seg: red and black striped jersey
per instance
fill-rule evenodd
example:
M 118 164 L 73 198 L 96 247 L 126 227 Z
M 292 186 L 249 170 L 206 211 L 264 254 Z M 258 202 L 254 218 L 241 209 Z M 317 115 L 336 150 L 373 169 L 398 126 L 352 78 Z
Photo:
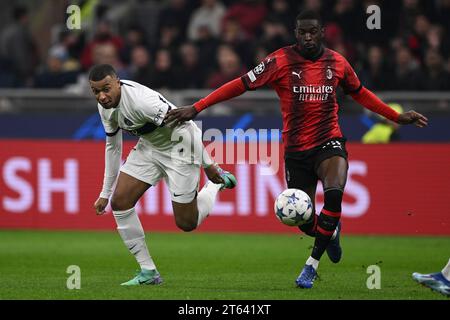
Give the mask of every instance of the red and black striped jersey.
M 268 85 L 275 89 L 279 98 L 283 121 L 282 137 L 286 152 L 292 152 L 308 150 L 317 146 L 333 138 L 339 138 L 343 136 L 338 123 L 338 105 L 336 99 L 336 90 L 338 86 L 342 87 L 345 93 L 356 92 L 361 89 L 361 84 L 353 69 L 344 57 L 335 51 L 325 48 L 322 55 L 314 61 L 305 58 L 301 56 L 296 46 L 292 45 L 278 50 L 270 54 L 256 67 L 241 77 L 246 89 L 253 90 Z

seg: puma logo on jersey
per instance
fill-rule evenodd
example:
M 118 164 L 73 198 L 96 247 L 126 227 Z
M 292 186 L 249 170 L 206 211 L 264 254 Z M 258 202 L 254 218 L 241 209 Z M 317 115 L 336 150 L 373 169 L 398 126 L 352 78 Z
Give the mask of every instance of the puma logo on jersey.
M 292 74 L 297 76 L 299 80 L 300 78 L 301 80 L 301 75 L 302 71 L 300 71 L 297 73 L 293 71 Z

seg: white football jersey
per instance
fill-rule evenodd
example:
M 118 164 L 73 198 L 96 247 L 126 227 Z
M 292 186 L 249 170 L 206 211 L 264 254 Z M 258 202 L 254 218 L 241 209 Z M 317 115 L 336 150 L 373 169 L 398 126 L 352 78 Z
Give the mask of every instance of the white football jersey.
M 166 126 L 161 126 L 167 112 L 171 109 L 177 108 L 160 94 L 160 93 L 136 82 L 128 80 L 120 80 L 121 84 L 121 97 L 117 108 L 105 109 L 98 103 L 98 108 L 100 115 L 106 134 L 111 136 L 117 133 L 119 129 L 125 130 L 146 140 L 152 144 L 155 148 L 164 150 L 172 146 L 171 136 L 174 129 Z

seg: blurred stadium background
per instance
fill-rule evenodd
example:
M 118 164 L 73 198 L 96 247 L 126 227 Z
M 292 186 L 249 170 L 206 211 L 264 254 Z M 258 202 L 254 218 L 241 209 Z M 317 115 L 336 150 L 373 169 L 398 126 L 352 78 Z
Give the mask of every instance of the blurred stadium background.
M 450 0 L 394 0 L 390 1 L 314 0 L 295 1 L 283 0 L 169 0 L 165 1 L 137 0 L 124 1 L 112 0 L 65 1 L 61 0 L 12 1 L 0 0 L 0 182 L 0 229 L 75 229 L 79 230 L 96 229 L 115 230 L 114 218 L 109 214 L 98 218 L 91 207 L 101 188 L 104 159 L 104 133 L 87 80 L 87 71 L 95 63 L 112 63 L 121 78 L 136 81 L 162 92 L 176 105 L 187 105 L 257 65 L 268 53 L 294 42 L 293 34 L 295 15 L 303 8 L 318 10 L 325 21 L 327 45 L 345 56 L 353 66 L 364 85 L 378 94 L 384 101 L 401 105 L 405 111 L 413 109 L 426 115 L 431 122 L 428 128 L 420 130 L 411 126 L 399 128 L 388 143 L 370 145 L 361 143 L 363 135 L 381 120 L 343 95 L 339 94 L 341 127 L 349 141 L 350 171 L 343 211 L 344 234 L 353 234 L 441 236 L 442 264 L 448 257 L 448 240 L 450 236 L 450 219 L 447 195 L 450 188 Z M 274 197 L 285 188 L 283 168 L 274 175 L 265 175 L 263 166 L 252 164 L 228 164 L 224 167 L 235 171 L 239 182 L 238 188 L 222 195 L 210 218 L 199 231 L 222 232 L 295 233 L 295 229 L 280 225 L 272 211 Z M 281 121 L 277 98 L 271 90 L 259 90 L 207 110 L 198 118 L 204 130 L 217 129 L 224 133 L 229 129 L 281 129 Z M 170 201 L 162 186 L 149 190 L 138 208 L 147 231 L 176 231 L 171 212 Z M 375 4 L 381 7 L 381 30 L 366 29 L 367 5 Z M 66 23 L 70 16 L 65 10 L 74 3 L 80 7 L 81 29 L 68 30 Z M 246 145 L 259 141 L 262 136 L 249 130 Z M 124 155 L 136 140 L 128 135 Z M 319 189 L 318 202 L 320 207 L 322 193 Z

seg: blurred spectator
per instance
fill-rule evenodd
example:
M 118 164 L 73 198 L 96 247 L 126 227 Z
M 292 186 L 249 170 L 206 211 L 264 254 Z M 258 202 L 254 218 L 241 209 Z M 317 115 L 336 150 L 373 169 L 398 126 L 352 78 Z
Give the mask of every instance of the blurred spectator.
M 247 37 L 253 38 L 258 35 L 261 27 L 261 24 L 265 17 L 268 11 L 264 3 L 260 0 L 244 0 L 236 3 L 230 6 L 226 13 L 224 17 L 224 23 L 230 19 L 235 19 L 241 25 Z
M 294 33 L 291 31 L 295 29 L 295 19 L 298 12 L 292 8 L 288 0 L 272 0 L 270 9 L 267 18 L 272 21 L 276 21 L 283 24 L 286 34 L 289 36 Z M 315 0 L 315 3 L 320 5 L 320 1 Z M 313 11 L 319 11 L 314 8 Z M 312 1 L 307 1 L 310 3 Z
M 400 47 L 396 53 L 395 58 L 395 62 L 394 75 L 389 80 L 389 90 L 413 90 L 419 88 L 419 82 L 418 63 L 413 57 L 409 49 L 405 47 Z
M 118 52 L 117 48 L 111 43 L 104 43 L 102 44 L 98 44 L 93 47 L 93 53 L 92 60 L 93 64 L 109 64 L 113 66 L 116 71 L 119 78 L 128 79 L 129 77 L 129 73 L 119 59 Z
M 448 55 L 450 51 L 450 43 L 448 37 L 445 37 L 445 32 L 443 27 L 438 25 L 432 25 L 427 32 L 426 36 L 427 40 L 427 46 L 428 48 L 437 50 L 442 54 L 446 56 L 448 56 Z
M 144 85 L 151 87 L 152 83 L 152 77 L 153 69 L 150 61 L 151 57 L 147 49 L 143 46 L 135 46 L 131 52 L 131 65 L 129 69 L 130 79 Z
M 119 52 L 123 46 L 123 42 L 122 38 L 112 33 L 111 27 L 109 21 L 103 20 L 98 23 L 94 37 L 85 47 L 82 54 L 81 61 L 82 67 L 86 70 L 90 68 L 94 64 L 93 57 L 94 51 L 96 46 L 101 45 L 105 45 L 110 44 Z
M 199 52 L 199 56 L 202 63 L 211 66 L 215 65 L 215 58 L 216 54 L 220 41 L 213 36 L 210 31 L 207 27 L 200 27 L 198 30 L 199 39 L 193 43 L 197 46 Z
M 161 29 L 166 26 L 176 26 L 180 32 L 181 41 L 184 41 L 186 34 L 186 32 L 192 10 L 192 1 L 182 0 L 170 0 L 167 6 L 161 10 L 159 17 L 159 25 L 158 30 L 161 35 Z
M 441 24 L 445 30 L 446 34 L 450 34 L 450 0 L 438 0 L 440 1 L 436 1 L 437 6 L 436 11 L 437 9 L 437 23 Z
M 425 66 L 424 71 L 420 78 L 421 82 L 420 89 L 430 91 L 439 91 L 450 90 L 450 78 L 449 74 L 446 70 L 443 58 L 439 52 L 435 49 L 430 49 L 426 52 L 425 61 Z
M 62 88 L 69 84 L 73 84 L 77 82 L 77 78 L 79 73 L 78 70 L 66 71 L 64 69 L 64 64 L 67 57 L 60 55 L 55 49 L 52 53 L 51 51 L 46 61 L 46 65 L 43 70 L 38 73 L 35 78 L 34 85 L 37 88 Z
M 424 53 L 423 51 L 427 41 L 426 37 L 429 29 L 430 25 L 429 21 L 427 17 L 423 15 L 417 15 L 414 24 L 413 31 L 407 38 L 407 44 L 414 56 L 418 57 L 422 60 Z
M 120 57 L 121 61 L 127 65 L 131 63 L 132 55 L 133 50 L 137 47 L 146 46 L 145 35 L 143 30 L 138 26 L 132 26 L 127 30 L 123 47 L 120 50 Z
M 79 53 L 80 41 L 79 34 L 74 32 L 66 31 L 61 32 L 59 37 L 59 41 L 52 46 L 49 50 L 49 55 L 57 57 L 61 59 L 63 63 L 62 67 L 64 71 L 79 71 L 81 67 L 79 61 Z
M 275 18 L 269 16 L 262 24 L 263 29 L 263 33 L 258 39 L 259 44 L 263 46 L 272 52 L 280 48 L 288 45 L 293 43 L 295 41 L 288 35 L 290 34 L 287 30 L 285 25 Z
M 166 49 L 161 49 L 156 52 L 155 59 L 155 65 L 152 74 L 151 79 L 151 88 L 158 89 L 176 88 L 176 79 L 178 76 L 175 72 L 172 62 L 172 58 L 170 52 Z
M 0 88 L 10 88 L 18 86 L 18 82 L 15 70 L 13 68 L 9 60 L 5 59 L 0 56 Z
M 384 90 L 388 89 L 388 84 L 386 83 L 386 79 L 389 79 L 391 75 L 389 74 L 383 51 L 381 47 L 377 46 L 371 46 L 368 51 L 368 55 L 366 64 L 363 70 L 360 72 L 359 76 L 364 86 L 372 90 Z
M 184 89 L 193 89 L 200 88 L 204 87 L 205 80 L 206 78 L 207 66 L 199 61 L 199 55 L 197 47 L 191 42 L 187 42 L 182 45 L 179 50 L 179 54 L 181 65 L 177 70 L 177 78 L 176 76 L 177 84 L 177 88 Z
M 163 48 L 169 50 L 173 55 L 177 50 L 181 44 L 184 38 L 183 34 L 184 30 L 182 28 L 180 31 L 180 27 L 178 24 L 166 23 L 161 27 L 160 32 L 159 42 L 158 49 Z
M 303 10 L 309 10 L 317 12 L 321 14 L 323 18 L 325 18 L 327 17 L 324 17 L 324 13 L 322 12 L 323 6 L 322 0 L 305 0 L 302 7 L 300 8 Z
M 208 28 L 211 34 L 215 37 L 219 37 L 220 35 L 221 22 L 226 10 L 224 6 L 220 1 L 216 0 L 202 0 L 202 5 L 197 9 L 193 13 L 189 23 L 188 32 L 188 38 L 194 41 L 199 39 L 199 28 Z
M 361 32 L 365 31 L 365 25 L 366 21 L 365 10 L 360 7 L 356 1 L 352 0 L 337 0 L 334 5 L 333 9 L 329 18 L 331 22 L 336 23 L 340 27 L 342 31 L 342 36 L 346 38 L 343 40 L 356 41 L 361 39 Z
M 240 76 L 246 72 L 246 70 L 242 65 L 240 59 L 238 55 L 230 46 L 226 45 L 221 45 L 218 50 L 217 57 L 219 68 L 219 70 L 211 75 L 207 81 L 207 88 L 217 88 L 229 81 L 233 80 L 235 78 Z
M 369 6 L 376 5 L 380 8 L 381 14 L 380 18 L 381 28 L 379 29 L 372 29 L 370 30 L 366 29 L 360 31 L 360 38 L 361 42 L 365 45 L 377 45 L 385 47 L 386 40 L 397 34 L 399 14 L 401 10 L 401 2 L 399 1 L 368 0 L 364 0 L 360 6 L 359 5 L 359 10 L 366 10 Z M 365 25 L 367 21 L 360 21 Z M 365 20 L 370 16 L 367 14 Z
M 222 43 L 231 46 L 237 53 L 244 64 L 248 65 L 252 60 L 252 52 L 253 48 L 251 40 L 246 35 L 244 31 L 243 33 L 242 27 L 237 19 L 231 18 L 224 22 L 222 37 Z
M 352 64 L 353 64 L 356 58 L 356 50 L 351 41 L 345 41 L 344 35 L 342 29 L 338 24 L 333 22 L 334 23 L 328 23 L 325 27 L 324 40 L 328 48 L 336 51 L 341 54 Z
M 30 86 L 38 61 L 37 49 L 35 43 L 29 30 L 29 19 L 28 10 L 24 7 L 16 7 L 13 12 L 14 22 L 6 27 L 2 32 L 0 36 L 0 59 L 3 60 L 3 64 L 10 66 L 0 71 L 9 71 L 13 73 L 13 86 Z
M 403 0 L 403 5 L 399 14 L 399 19 L 400 23 L 398 25 L 398 32 L 400 36 L 409 34 L 413 32 L 416 16 L 420 14 L 424 10 L 420 9 L 419 0 Z

